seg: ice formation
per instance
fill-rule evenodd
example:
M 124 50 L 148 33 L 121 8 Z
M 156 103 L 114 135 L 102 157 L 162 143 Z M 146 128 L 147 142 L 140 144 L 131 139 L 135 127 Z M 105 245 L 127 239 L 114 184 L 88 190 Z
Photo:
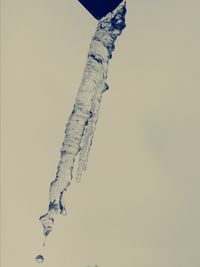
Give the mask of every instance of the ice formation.
M 112 53 L 115 48 L 115 41 L 125 27 L 126 4 L 124 0 L 113 12 L 109 13 L 99 21 L 94 35 L 91 41 L 86 64 L 82 80 L 80 85 L 72 112 L 66 125 L 64 141 L 61 148 L 61 157 L 57 169 L 56 178 L 50 183 L 49 202 L 48 212 L 40 217 L 40 220 L 43 226 L 45 237 L 51 232 L 55 217 L 58 214 L 66 215 L 65 202 L 65 193 L 72 180 L 73 176 L 74 163 L 79 154 L 79 158 L 76 179 L 80 182 L 81 174 L 86 168 L 88 157 L 94 134 L 98 117 L 102 95 L 108 88 L 106 81 L 109 61 L 112 57 Z

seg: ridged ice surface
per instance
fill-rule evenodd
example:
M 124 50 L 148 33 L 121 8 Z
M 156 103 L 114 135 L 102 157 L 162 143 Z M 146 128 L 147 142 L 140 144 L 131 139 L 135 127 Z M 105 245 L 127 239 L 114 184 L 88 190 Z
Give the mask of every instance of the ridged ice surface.
M 108 14 L 98 22 L 95 34 L 92 39 L 82 80 L 80 85 L 72 112 L 66 125 L 64 141 L 61 148 L 61 157 L 57 169 L 56 178 L 50 183 L 49 202 L 48 212 L 40 217 L 40 220 L 44 229 L 44 235 L 47 236 L 52 230 L 52 228 L 56 214 L 61 214 L 66 215 L 65 202 L 65 194 L 67 189 L 71 182 L 73 175 L 74 164 L 78 154 L 79 157 L 76 179 L 80 182 L 81 174 L 86 168 L 88 157 L 94 134 L 98 117 L 102 97 L 102 93 L 109 89 L 106 83 L 109 59 L 110 60 L 115 47 L 114 43 L 125 27 L 125 17 L 126 9 L 125 2 L 122 2 L 114 11 Z

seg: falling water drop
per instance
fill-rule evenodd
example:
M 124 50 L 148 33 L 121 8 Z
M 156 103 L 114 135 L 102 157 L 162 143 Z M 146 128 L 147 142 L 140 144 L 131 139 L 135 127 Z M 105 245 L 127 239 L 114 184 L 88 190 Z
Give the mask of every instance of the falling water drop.
M 38 257 L 37 255 L 35 259 L 37 263 L 42 263 L 44 261 L 44 257 L 42 255 L 38 255 Z

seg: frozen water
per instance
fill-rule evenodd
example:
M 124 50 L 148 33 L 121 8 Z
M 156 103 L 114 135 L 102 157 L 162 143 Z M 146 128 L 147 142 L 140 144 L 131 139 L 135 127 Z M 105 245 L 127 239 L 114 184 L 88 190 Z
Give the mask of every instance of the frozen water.
M 108 14 L 99 21 L 94 35 L 91 41 L 90 47 L 84 72 L 72 112 L 66 125 L 64 141 L 61 148 L 61 157 L 57 169 L 56 177 L 50 184 L 48 212 L 40 217 L 40 220 L 43 226 L 45 237 L 51 232 L 55 217 L 58 214 L 66 215 L 65 202 L 65 193 L 73 178 L 74 163 L 79 153 L 78 169 L 77 167 L 76 181 L 80 181 L 82 173 L 86 168 L 90 149 L 96 127 L 103 92 L 107 91 L 109 87 L 106 82 L 109 61 L 112 57 L 112 53 L 115 48 L 114 44 L 117 38 L 125 27 L 126 4 L 123 1 L 114 11 Z

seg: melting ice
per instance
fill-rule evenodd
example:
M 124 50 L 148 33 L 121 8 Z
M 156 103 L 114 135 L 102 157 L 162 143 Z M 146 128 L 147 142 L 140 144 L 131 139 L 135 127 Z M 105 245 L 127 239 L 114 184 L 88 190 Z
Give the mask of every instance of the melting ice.
M 88 156 L 96 127 L 103 92 L 109 89 L 106 81 L 109 61 L 112 57 L 112 53 L 115 48 L 115 41 L 125 27 L 126 4 L 123 1 L 114 11 L 108 14 L 99 21 L 94 35 L 91 41 L 90 47 L 84 72 L 72 112 L 66 125 L 64 141 L 61 148 L 61 155 L 55 179 L 50 184 L 48 212 L 40 217 L 40 220 L 43 226 L 45 237 L 51 232 L 55 217 L 58 214 L 66 215 L 65 202 L 65 193 L 72 180 L 73 176 L 74 163 L 79 154 L 78 168 L 75 180 L 80 181 L 82 172 L 86 170 Z M 41 262 L 45 259 L 40 255 L 36 257 L 36 261 Z

